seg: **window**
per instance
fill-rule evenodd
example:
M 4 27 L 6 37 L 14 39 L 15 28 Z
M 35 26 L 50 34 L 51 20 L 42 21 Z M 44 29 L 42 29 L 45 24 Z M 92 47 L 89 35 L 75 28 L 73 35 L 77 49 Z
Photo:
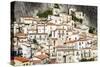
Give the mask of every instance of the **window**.
M 89 44 L 89 42 L 86 43 Z
M 76 40 L 77 40 L 76 36 L 75 39 Z
M 70 56 L 69 58 L 70 62 L 72 59 Z
M 54 38 L 55 36 L 55 30 L 54 32 Z
M 76 56 L 79 56 L 79 52 L 78 53 L 77 51 Z
M 68 33 L 65 34 L 68 35 Z
M 36 39 L 36 35 L 35 34 L 34 39 Z
M 80 41 L 79 44 L 80 45 L 81 45 Z
M 81 16 L 81 12 L 79 15 Z
M 90 44 L 92 44 L 92 41 L 90 41 Z
M 41 34 L 40 36 L 40 41 L 41 39 Z
M 83 45 L 83 42 L 82 43 Z
M 28 64 L 29 63 L 26 63 L 26 67 Z
M 71 40 L 71 38 L 68 39 Z
M 26 65 L 24 64 L 23 64 L 24 66 Z
M 89 49 L 89 57 L 91 57 L 91 51 Z

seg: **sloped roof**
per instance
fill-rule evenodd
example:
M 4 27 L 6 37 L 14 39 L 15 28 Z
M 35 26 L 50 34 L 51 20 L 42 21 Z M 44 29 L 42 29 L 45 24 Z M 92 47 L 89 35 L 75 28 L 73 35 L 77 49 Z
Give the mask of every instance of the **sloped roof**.
M 14 57 L 14 61 L 15 60 L 22 62 L 22 63 L 30 61 L 29 60 L 29 59 L 22 57 Z

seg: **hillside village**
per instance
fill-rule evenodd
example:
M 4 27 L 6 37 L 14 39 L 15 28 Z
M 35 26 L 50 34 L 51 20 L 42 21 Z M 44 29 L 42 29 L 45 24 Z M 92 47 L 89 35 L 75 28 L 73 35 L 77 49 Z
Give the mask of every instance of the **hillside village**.
M 36 16 L 22 16 L 19 18 L 19 22 L 15 21 L 16 22 L 13 22 L 11 29 L 12 29 L 12 33 L 13 33 L 12 37 L 11 59 L 12 64 L 16 65 L 14 66 L 22 65 L 26 65 L 43 64 L 49 64 L 66 63 L 82 62 L 87 61 L 96 61 L 97 59 L 97 34 L 91 33 L 89 33 L 89 27 L 86 25 L 82 23 L 84 21 L 85 17 L 84 18 L 84 13 L 80 11 L 78 11 L 74 8 L 70 8 L 68 9 L 68 13 L 64 12 L 61 12 L 60 9 L 59 5 L 55 4 L 54 5 L 46 14 L 39 14 Z M 49 15 L 46 15 L 47 14 Z

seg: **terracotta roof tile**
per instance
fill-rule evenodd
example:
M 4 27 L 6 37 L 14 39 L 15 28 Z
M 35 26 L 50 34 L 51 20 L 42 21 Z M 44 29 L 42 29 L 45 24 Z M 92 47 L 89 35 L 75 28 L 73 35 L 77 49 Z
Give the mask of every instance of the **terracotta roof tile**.
M 28 62 L 29 60 L 29 59 L 22 57 L 14 57 L 14 60 L 17 60 L 24 63 L 24 62 Z
M 19 32 L 14 35 L 19 36 L 25 36 L 28 35 L 22 32 Z
M 39 54 L 41 55 L 37 55 L 36 57 L 42 60 L 46 59 L 47 57 L 48 59 L 48 55 L 46 54 Z

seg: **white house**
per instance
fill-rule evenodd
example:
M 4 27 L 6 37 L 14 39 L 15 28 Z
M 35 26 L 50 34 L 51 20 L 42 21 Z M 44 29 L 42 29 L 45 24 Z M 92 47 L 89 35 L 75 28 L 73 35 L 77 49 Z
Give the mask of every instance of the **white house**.
M 20 17 L 20 21 L 21 23 L 32 24 L 33 20 L 33 17 L 31 16 L 28 16 L 24 17 Z
M 29 33 L 28 35 L 28 39 L 31 39 L 31 41 L 34 39 L 36 39 L 39 44 L 42 42 L 46 42 L 44 41 L 48 39 L 47 38 L 48 34 L 46 33 Z
M 67 48 L 64 46 L 57 46 L 56 49 L 57 54 L 57 58 L 55 59 L 57 59 L 57 63 L 70 63 L 75 62 L 74 57 L 74 49 Z
M 30 58 L 32 54 L 31 53 L 31 49 L 30 44 L 29 44 L 26 42 L 19 42 L 19 45 L 22 49 L 22 56 L 26 58 Z

